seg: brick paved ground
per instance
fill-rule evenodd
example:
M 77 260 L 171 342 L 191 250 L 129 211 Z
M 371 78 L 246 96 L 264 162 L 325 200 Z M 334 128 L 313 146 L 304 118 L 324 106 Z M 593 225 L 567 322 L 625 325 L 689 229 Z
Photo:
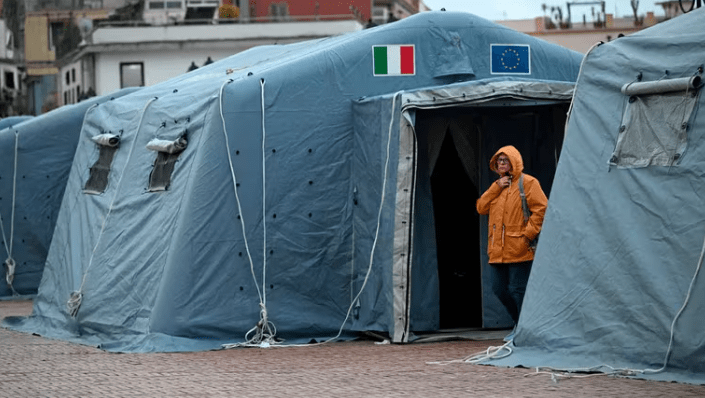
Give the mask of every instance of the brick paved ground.
M 433 361 L 458 359 L 483 350 L 490 345 L 499 345 L 501 341 L 468 341 L 399 345 L 381 345 L 368 341 L 345 342 L 313 347 L 262 349 L 242 349 L 176 354 L 112 354 L 92 348 L 15 332 L 0 328 L 0 397 L 238 397 L 247 396 L 276 397 L 610 397 L 705 397 L 705 386 L 697 386 L 599 376 L 580 379 L 564 379 L 555 384 L 548 375 L 532 375 L 533 370 L 500 368 L 459 363 L 441 366 L 428 364 Z M 0 301 L 0 317 L 31 314 L 31 301 Z

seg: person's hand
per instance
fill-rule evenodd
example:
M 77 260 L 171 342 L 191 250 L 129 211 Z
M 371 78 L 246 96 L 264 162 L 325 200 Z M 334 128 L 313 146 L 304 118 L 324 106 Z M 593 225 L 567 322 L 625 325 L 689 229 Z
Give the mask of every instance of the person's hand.
M 511 176 L 504 176 L 499 179 L 495 182 L 502 188 L 506 188 L 510 186 L 511 182 Z

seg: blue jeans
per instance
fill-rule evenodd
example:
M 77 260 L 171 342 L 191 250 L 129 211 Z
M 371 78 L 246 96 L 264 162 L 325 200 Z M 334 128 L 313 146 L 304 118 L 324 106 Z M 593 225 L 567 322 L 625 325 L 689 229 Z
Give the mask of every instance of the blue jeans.
M 494 294 L 498 297 L 500 301 L 505 307 L 516 325 L 518 322 L 524 296 L 532 265 L 532 261 L 527 262 L 504 264 L 490 264 L 490 277 Z

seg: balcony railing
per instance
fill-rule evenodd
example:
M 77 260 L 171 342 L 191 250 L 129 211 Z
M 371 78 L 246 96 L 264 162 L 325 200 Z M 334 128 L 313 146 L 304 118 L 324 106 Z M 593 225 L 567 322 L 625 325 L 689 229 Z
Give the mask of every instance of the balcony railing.
M 142 20 L 100 21 L 96 24 L 95 28 L 118 27 L 134 27 L 157 26 L 192 25 L 244 24 L 255 23 L 267 23 L 300 22 L 331 21 L 357 20 L 358 18 L 353 14 L 338 14 L 334 15 L 305 15 L 271 16 L 243 18 L 223 18 L 201 19 L 170 19 L 168 22 L 159 24 L 152 23 Z

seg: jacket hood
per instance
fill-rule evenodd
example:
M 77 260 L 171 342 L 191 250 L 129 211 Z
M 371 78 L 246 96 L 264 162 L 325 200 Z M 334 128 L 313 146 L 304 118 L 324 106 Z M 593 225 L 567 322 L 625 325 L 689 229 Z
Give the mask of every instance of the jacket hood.
M 497 173 L 496 161 L 499 155 L 503 153 L 508 157 L 512 166 L 512 171 L 511 173 L 514 178 L 518 178 L 523 171 L 523 161 L 522 157 L 520 153 L 514 146 L 509 145 L 501 148 L 496 152 L 490 160 L 490 169 L 496 173 Z

